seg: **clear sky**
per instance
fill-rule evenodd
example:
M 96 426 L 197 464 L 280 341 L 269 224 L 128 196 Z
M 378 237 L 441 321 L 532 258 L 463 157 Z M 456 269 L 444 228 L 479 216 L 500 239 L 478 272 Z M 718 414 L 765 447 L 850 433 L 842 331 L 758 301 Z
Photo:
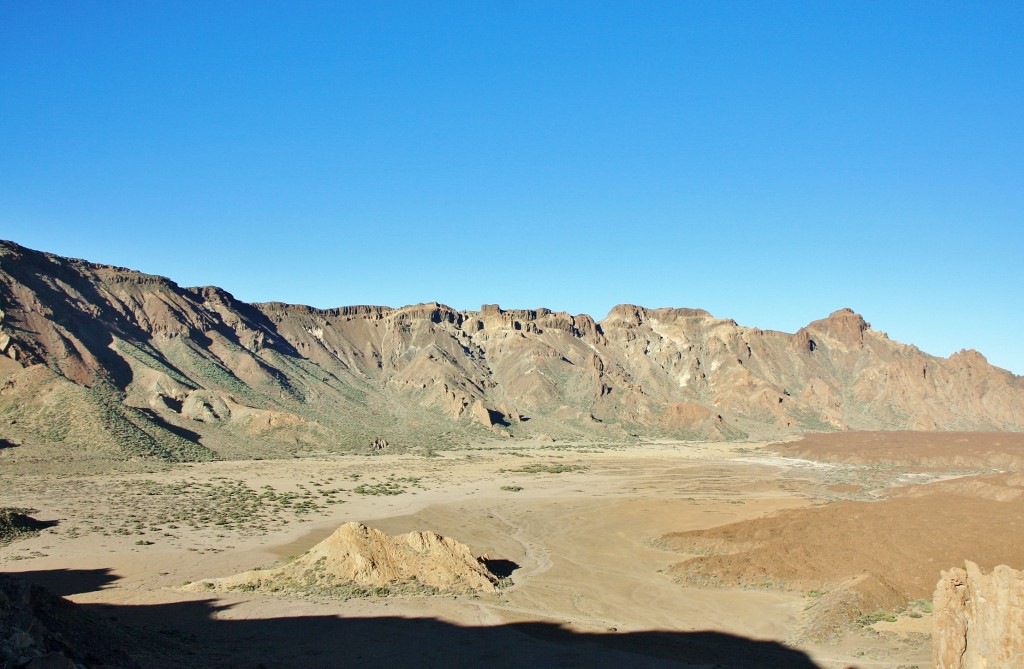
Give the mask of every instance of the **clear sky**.
M 394 306 L 436 300 L 464 310 L 495 301 L 508 308 L 543 307 L 603 317 L 615 303 L 700 307 L 745 325 L 790 331 L 848 305 L 890 336 L 938 355 L 975 347 L 995 364 L 1024 375 L 1024 2 L 560 2 L 117 2 L 0 0 L 0 236 L 26 246 L 169 276 L 182 285 L 219 285 L 246 301 L 282 300 L 323 307 L 368 303 Z

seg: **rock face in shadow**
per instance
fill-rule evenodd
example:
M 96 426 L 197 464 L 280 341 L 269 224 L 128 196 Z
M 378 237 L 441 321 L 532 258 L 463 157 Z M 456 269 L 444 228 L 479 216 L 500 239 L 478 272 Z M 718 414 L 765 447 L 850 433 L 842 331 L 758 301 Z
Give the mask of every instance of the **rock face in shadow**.
M 118 626 L 84 611 L 79 607 L 43 588 L 7 574 L 0 574 L 0 667 L 24 667 L 28 669 L 78 669 L 83 667 L 134 668 L 140 667 L 121 649 L 131 645 L 129 638 Z
M 891 340 L 849 309 L 841 309 L 791 334 L 742 326 L 702 310 L 618 305 L 602 320 L 543 309 L 506 309 L 486 304 L 478 311 L 460 311 L 436 302 L 402 307 L 353 306 L 324 309 L 278 303 L 245 304 L 218 287 L 184 288 L 163 277 L 42 253 L 0 240 L 0 437 L 23 444 L 7 455 L 30 457 L 41 443 L 64 446 L 61 456 L 185 460 L 252 455 L 252 443 L 271 455 L 316 448 L 360 450 L 377 437 L 399 450 L 496 435 L 625 440 L 632 436 L 695 439 L 769 439 L 807 432 L 841 430 L 1024 430 L 1024 378 L 992 366 L 975 350 L 940 358 Z
M 500 581 L 464 544 L 429 531 L 390 536 L 376 529 L 352 522 L 344 524 L 330 536 L 294 560 L 280 567 L 251 571 L 221 579 L 202 581 L 186 586 L 186 590 L 197 592 L 212 590 L 260 591 L 345 597 L 366 595 L 494 592 Z
M 1005 565 L 996 566 L 990 574 L 985 575 L 975 563 L 967 561 L 964 568 L 956 568 L 943 572 L 934 594 L 933 665 L 938 669 L 1008 669 L 1024 666 L 1024 571 L 1017 571 Z

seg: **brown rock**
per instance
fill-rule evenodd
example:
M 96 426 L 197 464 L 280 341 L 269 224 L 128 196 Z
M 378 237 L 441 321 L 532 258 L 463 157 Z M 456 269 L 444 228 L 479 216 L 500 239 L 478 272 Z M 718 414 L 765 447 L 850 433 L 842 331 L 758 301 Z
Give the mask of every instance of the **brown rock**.
M 476 400 L 471 407 L 471 414 L 479 423 L 486 427 L 491 427 L 495 424 L 491 416 L 491 412 L 486 408 L 480 400 Z
M 943 359 L 889 339 L 847 308 L 791 334 L 746 327 L 699 310 L 618 305 L 602 320 L 543 309 L 502 310 L 497 304 L 463 312 L 435 303 L 399 307 L 357 306 L 323 309 L 278 303 L 244 304 L 219 288 L 183 288 L 168 279 L 33 251 L 0 241 L 0 286 L 4 295 L 0 340 L 0 385 L 14 379 L 18 387 L 0 394 L 0 413 L 18 421 L 12 436 L 30 443 L 39 435 L 56 434 L 69 453 L 132 452 L 184 460 L 204 451 L 196 445 L 216 443 L 223 456 L 252 448 L 251 433 L 278 444 L 368 444 L 386 424 L 420 437 L 466 434 L 474 422 L 489 428 L 505 422 L 514 433 L 595 434 L 594 415 L 607 425 L 628 425 L 631 434 L 663 435 L 668 428 L 689 439 L 778 438 L 828 427 L 856 430 L 1024 430 L 1024 379 L 989 365 L 982 355 L 968 350 Z M 52 411 L 58 394 L 74 415 L 70 421 Z M 693 413 L 698 405 L 711 409 L 703 419 Z
M 870 328 L 870 324 L 865 321 L 862 316 L 847 307 L 834 312 L 824 319 L 813 322 L 807 326 L 808 330 L 821 333 L 851 348 L 862 348 L 864 344 L 864 332 Z
M 700 404 L 690 402 L 685 403 L 676 403 L 672 404 L 666 409 L 663 420 L 666 427 L 672 428 L 685 427 L 690 427 L 701 422 L 712 418 L 712 412 L 706 407 Z
M 519 412 L 514 409 L 509 408 L 509 406 L 505 404 L 501 404 L 498 408 L 499 412 L 505 417 L 508 422 L 513 423 L 521 423 L 522 417 Z
M 996 566 L 991 574 L 985 575 L 975 563 L 966 560 L 965 568 L 956 568 L 943 572 L 935 591 L 933 602 L 933 664 L 936 669 L 1012 669 L 1024 666 L 1024 571 L 1017 571 L 1005 565 Z

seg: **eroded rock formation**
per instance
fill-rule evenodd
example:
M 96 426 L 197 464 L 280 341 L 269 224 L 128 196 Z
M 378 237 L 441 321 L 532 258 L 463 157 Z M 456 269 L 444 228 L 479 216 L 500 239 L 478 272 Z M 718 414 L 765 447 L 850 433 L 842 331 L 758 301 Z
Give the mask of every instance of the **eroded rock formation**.
M 428 531 L 392 536 L 358 523 L 350 522 L 340 527 L 329 537 L 294 560 L 276 568 L 251 571 L 228 577 L 197 582 L 185 587 L 189 591 L 220 590 L 257 590 L 273 592 L 345 597 L 369 594 L 417 594 L 475 592 L 493 592 L 501 580 L 489 571 L 482 560 L 475 557 L 467 546 L 453 539 Z
M 404 307 L 354 306 L 324 309 L 278 303 L 246 304 L 215 287 L 184 288 L 165 278 L 29 250 L 7 241 L 0 243 L 0 434 L 26 443 L 25 454 L 37 441 L 65 444 L 69 451 L 178 459 L 232 455 L 232 449 L 329 447 L 360 449 L 378 436 L 398 450 L 427 442 L 499 435 L 623 439 L 633 436 L 696 439 L 776 438 L 809 431 L 926 429 L 949 430 L 1024 430 L 1024 378 L 989 365 L 981 354 L 968 350 L 943 359 L 891 340 L 851 310 L 842 309 L 791 334 L 746 327 L 699 309 L 650 309 L 634 305 L 616 305 L 603 320 L 544 309 L 506 309 L 486 304 L 478 311 L 459 311 L 435 302 Z
M 967 561 L 964 568 L 955 568 L 942 573 L 934 595 L 933 664 L 938 669 L 1014 669 L 1024 666 L 1024 571 L 1017 571 L 1005 565 L 996 566 L 990 574 L 985 575 L 975 563 Z

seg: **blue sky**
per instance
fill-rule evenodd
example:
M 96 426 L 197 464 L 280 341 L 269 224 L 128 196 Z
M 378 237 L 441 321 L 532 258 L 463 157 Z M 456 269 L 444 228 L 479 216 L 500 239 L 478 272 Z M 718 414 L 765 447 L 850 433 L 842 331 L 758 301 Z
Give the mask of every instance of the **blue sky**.
M 435 300 L 468 310 L 495 301 L 506 307 L 545 307 L 601 317 L 616 303 L 700 307 L 745 325 L 789 331 L 849 305 L 890 336 L 941 356 L 972 346 L 1000 366 L 1024 375 L 1024 262 L 1024 3 L 858 2 L 302 2 L 0 2 L 0 236 L 27 246 L 166 275 L 184 285 L 220 285 L 246 301 L 282 300 L 324 307 L 364 303 L 396 305 Z

